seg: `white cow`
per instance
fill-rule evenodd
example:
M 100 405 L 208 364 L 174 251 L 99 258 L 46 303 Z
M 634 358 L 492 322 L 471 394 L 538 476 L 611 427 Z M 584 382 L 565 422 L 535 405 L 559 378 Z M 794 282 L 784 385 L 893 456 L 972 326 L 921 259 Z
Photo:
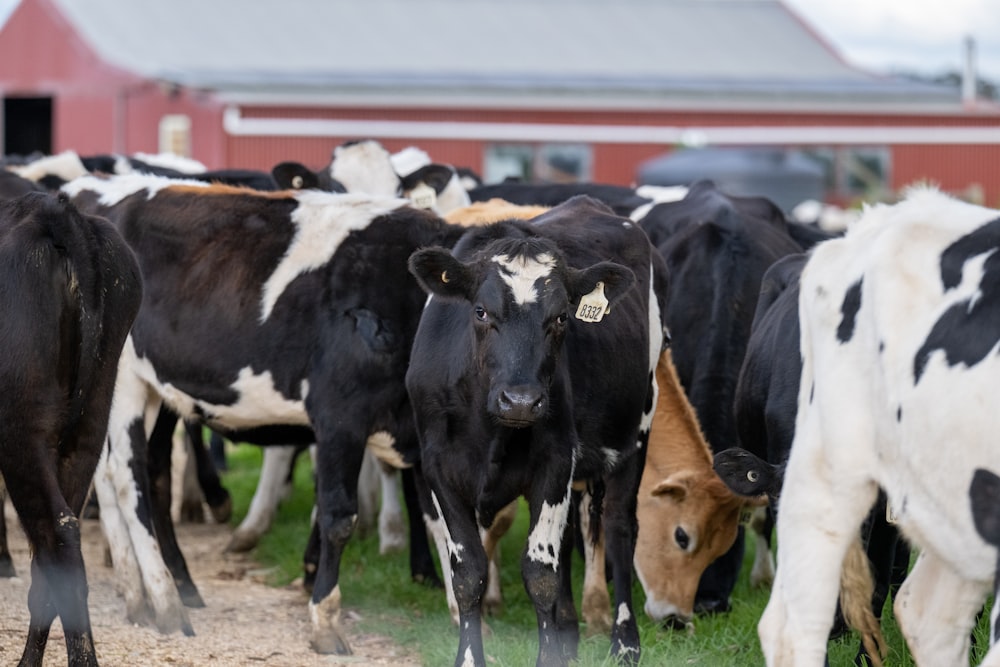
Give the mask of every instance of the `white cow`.
M 881 487 L 885 489 L 903 534 L 920 549 L 920 556 L 895 600 L 895 613 L 917 665 L 966 665 L 975 615 L 992 589 L 998 551 L 976 533 L 969 504 L 969 488 L 975 469 L 996 463 L 1000 454 L 1000 411 L 995 394 L 1000 371 L 1000 212 L 956 201 L 932 189 L 913 189 L 901 204 L 869 208 L 843 238 L 818 245 L 802 273 L 799 307 L 803 369 L 795 436 L 785 475 L 778 521 L 778 567 L 771 597 L 758 628 L 768 666 L 823 665 L 844 554 Z M 1000 650 L 993 648 L 983 664 L 998 664 Z

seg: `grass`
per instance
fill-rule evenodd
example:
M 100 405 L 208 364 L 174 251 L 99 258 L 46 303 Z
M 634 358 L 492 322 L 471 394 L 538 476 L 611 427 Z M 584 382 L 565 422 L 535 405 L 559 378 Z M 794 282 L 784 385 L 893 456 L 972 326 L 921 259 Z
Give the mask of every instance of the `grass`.
M 425 665 L 445 665 L 454 663 L 458 633 L 451 623 L 443 591 L 411 583 L 406 552 L 380 556 L 377 532 L 352 538 L 343 557 L 340 579 L 345 609 L 359 613 L 361 630 L 385 634 L 420 656 Z M 764 664 L 756 632 L 756 624 L 767 602 L 769 591 L 749 589 L 749 570 L 753 557 L 753 540 L 748 540 L 743 573 L 732 597 L 733 611 L 724 615 L 696 618 L 694 633 L 662 630 L 641 612 L 645 596 L 637 583 L 634 596 L 643 650 L 641 665 L 697 665 L 701 667 L 755 667 Z M 519 563 L 527 532 L 527 511 L 523 506 L 513 528 L 501 544 L 501 581 L 505 606 L 500 616 L 487 620 L 493 632 L 483 641 L 488 663 L 500 667 L 518 667 L 534 663 L 538 649 L 535 615 L 520 578 Z M 274 524 L 256 549 L 255 556 L 266 567 L 273 567 L 272 584 L 283 585 L 302 575 L 302 554 L 308 537 L 313 494 L 310 457 L 302 455 L 297 463 L 293 496 L 281 504 Z M 222 479 L 234 498 L 234 526 L 245 516 L 257 479 L 261 458 L 260 448 L 251 446 L 228 447 L 229 470 Z M 912 667 L 913 662 L 887 604 L 882 625 L 890 651 L 885 667 Z M 617 664 L 608 657 L 609 643 L 607 636 L 587 637 L 582 627 L 577 667 L 593 667 Z M 851 665 L 859 643 L 853 635 L 830 643 L 830 666 Z M 977 646 L 984 648 L 989 644 L 988 610 L 977 628 Z M 572 565 L 575 579 L 574 597 L 578 605 L 581 598 L 582 560 L 578 556 Z M 972 665 L 981 660 L 981 654 L 975 650 Z

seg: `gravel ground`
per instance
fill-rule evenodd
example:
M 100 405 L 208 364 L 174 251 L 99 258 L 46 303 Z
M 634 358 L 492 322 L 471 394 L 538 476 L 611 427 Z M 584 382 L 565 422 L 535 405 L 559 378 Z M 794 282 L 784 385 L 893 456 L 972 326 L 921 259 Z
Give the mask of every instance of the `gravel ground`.
M 265 572 L 248 556 L 222 553 L 233 529 L 213 524 L 178 524 L 178 538 L 207 608 L 188 610 L 197 636 L 185 638 L 181 633 L 165 636 L 149 628 L 133 626 L 126 621 L 124 601 L 115 589 L 113 570 L 104 565 L 105 544 L 98 520 L 83 520 L 82 525 L 84 555 L 90 589 L 89 604 L 98 659 L 105 666 L 139 667 L 168 665 L 173 667 L 232 666 L 295 667 L 317 665 L 387 665 L 413 667 L 420 665 L 415 650 L 408 651 L 385 637 L 357 631 L 357 616 L 346 610 L 346 626 L 354 654 L 350 656 L 320 656 L 309 649 L 308 595 L 297 584 L 277 589 L 264 584 Z M 16 664 L 23 649 L 28 622 L 26 601 L 29 584 L 29 551 L 23 534 L 8 502 L 6 512 L 11 550 L 19 577 L 0 580 L 0 665 Z M 44 667 L 66 665 L 66 651 L 59 619 L 53 625 L 44 663 Z

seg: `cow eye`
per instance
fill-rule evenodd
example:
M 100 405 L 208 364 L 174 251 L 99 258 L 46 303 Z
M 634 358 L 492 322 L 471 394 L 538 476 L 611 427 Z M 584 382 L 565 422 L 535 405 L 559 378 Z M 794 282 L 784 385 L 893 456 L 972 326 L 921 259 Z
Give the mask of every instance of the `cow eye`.
M 682 550 L 687 550 L 690 542 L 689 536 L 683 528 L 677 527 L 674 534 L 674 537 L 677 544 Z
M 756 470 L 751 470 L 747 472 L 746 478 L 751 482 L 756 482 L 759 478 L 759 474 Z
M 481 306 L 476 306 L 474 310 L 477 320 L 485 323 L 488 319 L 488 314 L 486 310 Z
M 564 325 L 568 320 L 568 314 L 564 312 L 557 316 L 556 321 L 559 325 Z

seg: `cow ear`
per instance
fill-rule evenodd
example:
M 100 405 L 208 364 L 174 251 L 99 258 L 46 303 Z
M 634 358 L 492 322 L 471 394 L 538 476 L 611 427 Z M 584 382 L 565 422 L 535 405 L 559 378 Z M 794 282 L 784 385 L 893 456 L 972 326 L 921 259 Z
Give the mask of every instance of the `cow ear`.
M 689 492 L 692 480 L 690 474 L 682 473 L 675 473 L 657 483 L 651 492 L 651 496 L 669 496 L 678 502 L 684 501 Z
M 420 249 L 411 255 L 408 262 L 408 268 L 417 279 L 422 288 L 430 294 L 456 299 L 471 299 L 472 273 L 468 267 L 457 259 L 447 249 L 436 247 Z
M 570 302 L 574 305 L 578 303 L 581 298 L 595 290 L 599 282 L 603 284 L 604 294 L 608 301 L 608 308 L 612 306 L 622 297 L 635 281 L 635 275 L 628 267 L 612 262 L 601 262 L 581 271 L 571 270 L 570 283 Z
M 271 175 L 281 189 L 293 189 L 297 190 L 306 189 L 315 189 L 319 187 L 319 181 L 316 174 L 300 163 L 296 162 L 283 162 L 276 165 L 272 168 Z
M 440 195 L 448 185 L 454 173 L 453 169 L 447 165 L 432 163 L 425 166 L 404 177 L 401 177 L 403 191 L 407 192 L 414 189 L 418 184 L 423 183 L 429 186 L 434 190 L 436 194 Z

